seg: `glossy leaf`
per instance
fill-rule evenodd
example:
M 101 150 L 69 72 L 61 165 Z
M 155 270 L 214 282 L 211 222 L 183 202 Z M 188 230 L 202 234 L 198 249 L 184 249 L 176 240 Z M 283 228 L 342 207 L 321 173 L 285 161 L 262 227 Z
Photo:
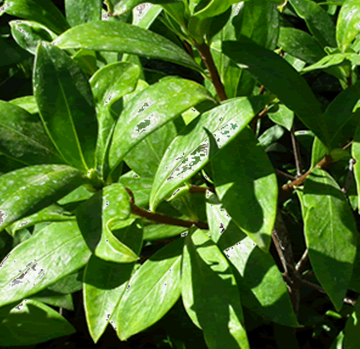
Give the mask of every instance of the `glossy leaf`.
M 56 307 L 63 308 L 67 310 L 74 311 L 74 306 L 73 302 L 72 297 L 70 294 L 66 294 L 66 295 L 52 291 L 48 289 L 44 289 L 46 290 L 41 291 L 35 295 L 30 297 L 31 300 L 36 300 L 49 305 Z
M 203 330 L 206 343 L 209 349 L 220 348 L 250 348 L 244 326 L 243 314 L 240 300 L 240 296 L 234 275 L 226 259 L 216 245 L 201 230 L 197 230 L 186 237 L 183 255 L 182 268 L 182 298 L 185 309 L 194 324 Z
M 8 102 L 19 107 L 26 110 L 28 113 L 33 114 L 38 114 L 39 112 L 37 104 L 34 96 L 30 95 L 31 96 L 25 96 L 14 99 Z
M 276 106 L 277 107 L 273 109 L 271 108 L 268 112 L 268 117 L 275 123 L 284 127 L 290 132 L 294 121 L 294 113 L 285 106 L 281 104 Z
M 114 126 L 119 116 L 114 111 L 112 107 L 115 102 L 119 100 L 125 95 L 132 92 L 136 87 L 140 73 L 140 68 L 135 64 L 123 62 L 118 62 L 106 66 L 96 72 L 89 82 L 93 93 L 96 109 L 99 126 L 98 137 L 96 152 L 96 158 L 98 166 L 102 167 L 104 164 L 107 147 L 108 148 Z
M 314 168 L 329 152 L 322 142 L 316 137 L 314 137 L 312 148 L 311 163 L 311 168 Z
M 352 86 L 343 91 L 339 94 L 333 100 L 327 108 L 324 114 L 324 119 L 327 128 L 329 132 L 330 141 L 333 149 L 339 147 L 338 142 L 345 141 L 352 136 L 354 132 L 354 128 L 347 129 L 346 125 L 350 122 L 354 115 L 354 111 L 356 110 L 357 104 L 360 99 L 360 82 L 357 82 Z M 340 144 L 341 147 L 345 144 Z
M 295 28 L 281 27 L 280 32 L 278 44 L 283 50 L 287 52 L 293 56 L 306 62 L 307 63 L 312 64 L 317 62 L 322 59 L 325 55 L 324 51 L 314 37 L 303 31 Z
M 9 158 L 18 162 L 23 166 L 51 163 L 55 164 L 64 163 L 60 155 L 54 147 L 44 128 L 40 118 L 36 115 L 32 115 L 25 110 L 9 102 L 0 101 L 0 152 Z
M 306 216 L 304 216 L 306 244 L 309 251 L 309 256 L 312 267 L 318 280 L 330 298 L 334 305 L 336 310 L 340 310 L 351 279 L 357 246 L 357 231 L 354 219 L 347 201 L 339 186 L 331 176 L 324 171 L 319 169 L 314 169 L 310 175 L 306 178 L 304 189 L 304 205 L 306 209 Z
M 127 285 L 134 267 L 135 263 L 122 264 L 109 262 L 102 260 L 93 255 L 90 260 L 85 270 L 84 283 L 84 301 L 86 317 L 89 331 L 95 343 L 97 342 L 105 330 L 109 320 L 114 315 L 115 309 L 123 294 Z M 142 243 L 142 233 L 141 229 L 137 227 L 135 222 L 127 228 L 127 239 L 130 243 L 133 250 L 139 255 Z M 135 241 L 131 235 L 136 235 Z
M 10 22 L 11 32 L 13 37 L 19 46 L 33 54 L 35 54 L 37 45 L 42 41 L 46 41 L 50 42 L 58 36 L 52 32 L 44 26 L 36 22 L 28 21 L 22 21 L 16 20 Z
M 260 111 L 271 101 L 271 97 L 267 96 L 261 96 L 257 97 L 232 99 L 215 108 L 203 114 L 188 125 L 170 145 L 161 162 L 155 177 L 153 187 L 150 198 L 150 209 L 155 210 L 159 203 L 172 193 L 183 182 L 190 178 L 208 162 L 210 158 L 208 150 L 208 137 L 204 129 L 205 128 L 211 132 L 216 134 L 217 142 L 221 145 L 225 145 L 239 133 L 251 120 L 256 114 Z
M 22 229 L 27 228 L 39 223 L 46 222 L 51 222 L 66 221 L 76 219 L 70 212 L 66 211 L 61 205 L 53 204 L 36 213 L 27 217 L 24 217 L 23 219 L 16 222 L 9 226 L 7 230 L 13 235 L 18 231 Z
M 1 263 L 0 274 L 1 285 L 0 286 L 0 306 L 2 306 L 16 302 L 35 294 L 53 284 L 64 277 L 80 269 L 87 263 L 91 253 L 87 247 L 75 221 L 50 224 L 35 235 L 14 248 L 5 258 Z
M 0 210 L 5 214 L 5 218 L 0 228 L 3 229 L 18 220 L 31 214 L 35 213 L 48 206 L 54 203 L 81 185 L 87 183 L 88 180 L 82 173 L 75 169 L 67 166 L 45 165 L 39 165 L 10 172 L 0 176 L 0 186 L 2 190 L 2 196 L 0 199 Z
M 151 190 L 153 181 L 153 178 L 144 178 L 136 176 L 131 177 L 126 175 L 122 175 L 119 180 L 119 183 L 123 184 L 125 188 L 126 187 L 130 189 L 134 196 L 134 201 L 137 206 L 144 207 L 148 204 Z
M 212 100 L 207 91 L 203 86 L 191 81 L 173 77 L 169 77 L 153 85 L 136 95 L 125 108 L 120 117 L 115 127 L 109 154 L 110 169 L 114 169 L 128 152 L 144 138 L 167 123 L 173 120 L 183 112 L 205 100 Z
M 336 32 L 336 36 L 337 44 L 341 51 L 345 52 L 346 50 L 355 38 L 360 32 L 360 12 L 359 10 L 360 4 L 359 0 L 345 0 L 341 8 L 337 21 Z
M 288 0 L 293 7 L 300 18 L 304 19 L 307 25 L 309 30 L 314 36 L 322 47 L 328 46 L 335 47 L 336 45 L 335 35 L 336 31 L 335 26 L 331 18 L 322 7 L 315 2 L 308 0 Z
M 126 340 L 131 336 L 144 330 L 149 327 L 160 319 L 168 312 L 178 299 L 181 293 L 180 276 L 180 271 L 182 255 L 183 239 L 178 239 L 157 252 L 141 266 L 130 280 L 118 307 L 117 320 L 116 318 L 117 332 L 120 340 Z
M 107 51 L 133 54 L 146 57 L 164 60 L 188 67 L 196 71 L 203 71 L 186 52 L 170 41 L 159 35 L 147 30 L 128 24 L 120 22 L 98 21 L 81 25 L 71 29 L 66 32 L 54 41 L 54 44 L 63 49 L 76 48 L 85 48 L 97 51 Z
M 84 268 L 62 278 L 54 284 L 53 284 L 47 288 L 50 290 L 59 293 L 67 295 L 78 291 L 82 289 L 83 285 L 82 280 L 83 280 Z
M 258 145 L 255 137 L 250 128 L 246 128 L 229 144 L 221 149 L 219 153 L 212 159 L 212 167 L 215 189 L 224 207 L 237 225 L 263 250 L 267 252 L 270 246 L 272 230 L 274 225 L 277 207 L 277 180 L 271 164 L 261 145 Z
M 128 12 L 132 10 L 137 6 L 145 2 L 147 3 L 156 4 L 166 4 L 180 2 L 184 1 L 182 0 L 151 0 L 147 1 L 143 0 L 105 0 L 106 3 L 109 11 L 113 16 L 116 16 L 121 15 Z
M 223 52 L 241 66 L 245 67 L 253 77 L 257 79 L 267 89 L 276 95 L 281 101 L 286 106 L 295 113 L 306 126 L 312 131 L 327 145 L 329 145 L 329 137 L 324 124 L 322 110 L 312 91 L 303 78 L 286 61 L 276 54 L 257 45 L 242 36 L 238 42 L 228 41 L 224 41 L 222 45 Z
M 323 69 L 339 65 L 345 61 L 349 61 L 350 62 L 352 66 L 356 66 L 360 65 L 360 56 L 354 53 L 335 53 L 330 55 L 326 56 L 319 61 L 307 67 L 302 70 L 304 72 L 308 72 L 319 69 Z
M 292 326 L 297 327 L 298 323 L 294 313 L 288 291 L 282 276 L 275 262 L 270 254 L 266 254 L 259 249 L 234 223 L 215 194 L 210 194 L 207 198 L 206 207 L 210 230 L 210 235 L 227 257 L 229 262 L 240 274 L 241 278 L 234 274 L 241 292 L 242 302 L 243 306 L 262 315 L 270 318 L 273 322 L 287 326 Z M 243 290 L 244 286 L 248 290 Z
M 66 18 L 68 22 L 72 27 L 85 23 L 98 20 L 101 20 L 102 0 L 65 0 L 65 6 Z
M 144 139 L 127 154 L 124 159 L 127 165 L 141 177 L 150 178 L 154 178 L 162 158 L 168 147 L 177 135 L 175 124 L 171 122 L 165 125 Z
M 1 9 L 6 13 L 13 16 L 28 20 L 37 22 L 45 26 L 55 33 L 59 34 L 68 29 L 69 26 L 59 9 L 50 1 L 46 0 L 6 0 Z
M 35 62 L 33 82 L 34 84 L 34 93 L 44 125 L 58 151 L 69 164 L 84 171 L 86 171 L 94 165 L 94 156 L 97 133 L 97 124 L 94 105 L 90 87 L 85 75 L 81 70 L 70 58 L 67 54 L 51 44 L 43 43 L 38 48 Z
M 195 12 L 193 16 L 199 19 L 200 20 L 217 16 L 223 13 L 234 4 L 239 2 L 236 0 L 224 0 L 222 1 L 212 0 L 208 2 L 207 6 L 197 12 Z
M 1 344 L 4 346 L 19 346 L 36 344 L 48 341 L 55 338 L 72 334 L 76 332 L 75 328 L 63 317 L 55 310 L 38 301 L 26 299 L 0 318 L 0 332 Z
M 124 187 L 120 184 L 113 184 L 97 192 L 94 196 L 79 207 L 76 211 L 77 220 L 82 233 L 89 247 L 98 258 L 111 262 L 124 263 L 130 263 L 135 262 L 138 258 L 137 254 L 128 246 L 123 242 L 124 234 L 120 232 L 119 236 L 115 236 L 114 227 L 119 221 L 123 221 L 129 217 L 130 213 L 130 198 Z

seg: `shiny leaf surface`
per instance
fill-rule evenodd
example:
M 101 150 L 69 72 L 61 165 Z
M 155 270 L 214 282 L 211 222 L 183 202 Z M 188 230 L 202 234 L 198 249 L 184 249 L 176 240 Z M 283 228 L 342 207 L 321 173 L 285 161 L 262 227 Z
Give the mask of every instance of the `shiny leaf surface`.
M 102 0 L 65 0 L 65 6 L 66 18 L 68 22 L 72 27 L 85 23 L 98 20 L 101 20 Z
M 239 291 L 232 271 L 226 259 L 216 245 L 201 230 L 197 230 L 187 236 L 185 242 L 182 265 L 182 298 L 185 309 L 194 324 L 203 330 L 206 343 L 209 349 L 225 348 L 250 348 L 245 329 Z M 209 314 L 214 314 L 214 316 L 209 316 Z
M 0 306 L 2 306 L 16 302 L 34 294 L 46 288 L 62 278 L 80 269 L 87 263 L 91 253 L 87 247 L 75 221 L 70 222 L 52 223 L 43 229 L 34 236 L 14 248 L 5 258 L 1 263 L 0 274 L 1 285 L 0 302 Z
M 95 113 L 94 104 L 89 84 L 85 75 L 81 70 L 70 58 L 67 54 L 51 44 L 43 43 L 38 47 L 35 63 L 33 80 L 34 88 L 34 93 L 44 125 L 54 144 L 64 159 L 71 165 L 84 171 L 86 171 L 94 165 L 94 155 L 98 128 Z
M 150 198 L 150 207 L 153 211 L 163 199 L 171 195 L 174 190 L 183 182 L 190 178 L 208 162 L 210 158 L 208 150 L 208 137 L 204 129 L 205 128 L 216 135 L 217 141 L 220 145 L 226 144 L 238 134 L 251 120 L 256 114 L 260 111 L 271 101 L 271 97 L 267 96 L 258 96 L 260 97 L 240 98 L 230 100 L 225 103 L 210 110 L 191 122 L 174 140 L 170 145 L 163 157 L 156 174 Z
M 314 169 L 305 181 L 304 192 L 304 205 L 307 213 L 304 216 L 306 245 L 309 251 L 309 256 L 311 264 L 317 278 L 324 289 L 329 296 L 336 310 L 340 310 L 343 304 L 343 298 L 344 298 L 351 279 L 357 246 L 357 231 L 354 219 L 347 201 L 339 186 L 331 176 L 324 171 L 319 169 Z
M 183 245 L 184 239 L 178 239 L 157 252 L 141 266 L 129 282 L 126 290 L 119 304 L 116 322 L 118 335 L 121 340 L 125 340 L 131 336 L 144 330 L 149 327 L 160 319 L 166 314 L 179 298 L 181 290 L 180 281 L 180 271 Z

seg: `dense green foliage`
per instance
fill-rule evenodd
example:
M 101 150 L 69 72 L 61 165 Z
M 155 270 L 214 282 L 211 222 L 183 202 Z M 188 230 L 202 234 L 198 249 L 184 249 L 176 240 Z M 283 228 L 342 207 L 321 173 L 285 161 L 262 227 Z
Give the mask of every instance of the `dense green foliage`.
M 184 349 L 203 348 L 360 348 L 360 307 L 356 300 L 360 291 L 359 213 L 360 163 L 360 83 L 358 79 L 360 60 L 360 0 L 325 2 L 306 0 L 153 0 L 145 11 L 142 0 L 5 0 L 1 2 L 0 115 L 0 346 L 34 346 L 64 336 L 69 339 L 77 330 L 70 313 L 82 311 L 91 340 L 99 344 L 113 326 L 120 347 L 147 333 L 162 332 L 155 347 Z M 144 13 L 138 18 L 139 4 Z

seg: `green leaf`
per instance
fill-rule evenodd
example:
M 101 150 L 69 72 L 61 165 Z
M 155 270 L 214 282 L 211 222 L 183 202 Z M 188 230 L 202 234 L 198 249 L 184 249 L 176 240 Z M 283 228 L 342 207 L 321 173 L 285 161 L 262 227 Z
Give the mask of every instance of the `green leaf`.
M 84 283 L 84 304 L 87 322 L 90 334 L 95 343 L 97 342 L 105 330 L 109 320 L 114 315 L 115 309 L 124 292 L 134 267 L 135 263 L 122 264 L 109 262 L 100 259 L 93 255 L 90 260 L 85 270 Z M 136 235 L 136 241 L 131 241 L 133 250 L 139 255 L 142 243 L 142 231 L 137 227 L 136 223 L 131 225 L 128 231 L 128 239 L 133 239 L 130 235 Z
M 72 57 L 72 59 L 84 72 L 84 73 L 90 76 L 94 74 L 97 70 L 98 69 L 97 65 L 97 61 L 96 52 L 92 50 L 83 49 L 79 49 Z
M 210 229 L 210 235 L 227 257 L 232 266 L 240 273 L 240 277 L 236 274 L 234 274 L 241 292 L 242 302 L 243 306 L 262 315 L 270 318 L 273 322 L 287 326 L 297 327 L 298 323 L 293 310 L 287 287 L 277 266 L 270 254 L 265 253 L 258 248 L 254 242 L 241 231 L 234 223 L 231 219 L 215 194 L 210 194 L 207 199 L 206 207 Z M 248 289 L 246 291 L 242 290 L 244 286 Z
M 355 38 L 360 32 L 360 14 L 359 10 L 360 2 L 359 0 L 346 0 L 341 7 L 340 12 L 338 16 L 336 30 L 336 38 L 337 44 L 339 48 L 342 52 L 345 52 Z
M 278 46 L 293 56 L 307 63 L 312 64 L 322 59 L 325 55 L 324 51 L 314 37 L 303 31 L 295 28 L 281 27 L 280 32 Z
M 328 150 L 320 140 L 316 137 L 315 136 L 312 147 L 311 164 L 311 168 L 314 168 L 325 156 L 329 154 L 329 152 Z
M 304 216 L 305 232 L 306 244 L 309 251 L 309 256 L 312 267 L 317 278 L 324 289 L 329 296 L 337 311 L 341 310 L 343 303 L 343 299 L 346 295 L 353 271 L 353 265 L 356 255 L 358 233 L 356 227 L 355 221 L 345 196 L 336 182 L 328 173 L 322 170 L 315 168 L 305 181 L 304 190 L 304 205 L 306 209 L 306 216 Z
M 9 22 L 11 28 L 11 32 L 13 37 L 19 46 L 35 55 L 37 46 L 40 42 L 45 41 L 50 42 L 58 36 L 52 32 L 44 26 L 36 22 L 28 21 L 22 21 L 17 20 Z
M 36 300 L 49 305 L 56 307 L 63 308 L 67 310 L 74 311 L 74 307 L 72 298 L 71 294 L 66 294 L 66 295 L 52 291 L 48 289 L 44 289 L 46 290 L 41 291 L 35 295 L 30 297 L 31 300 Z
M 132 54 L 168 61 L 190 68 L 196 71 L 202 72 L 202 70 L 186 52 L 170 41 L 159 35 L 136 26 L 120 22 L 98 21 L 87 23 L 70 29 L 54 41 L 54 44 L 63 49 L 76 48 L 85 48 L 97 51 L 107 51 Z
M 356 184 L 357 192 L 360 193 L 360 122 L 356 127 L 353 140 L 354 141 L 351 149 L 352 155 L 356 162 L 354 165 L 354 176 Z M 358 208 L 360 214 L 360 194 L 358 197 Z
M 186 237 L 183 255 L 182 268 L 182 298 L 185 309 L 194 324 L 203 330 L 205 340 L 209 349 L 222 348 L 250 348 L 245 329 L 239 291 L 232 271 L 226 259 L 216 245 L 201 230 L 197 230 Z M 216 316 L 211 316 L 211 314 L 216 314 Z
M 67 295 L 78 291 L 82 289 L 83 288 L 83 284 L 82 282 L 83 278 L 84 268 L 80 270 L 67 276 L 61 278 L 61 279 L 47 288 L 50 290 L 58 293 Z
M 65 0 L 65 6 L 66 18 L 71 27 L 73 27 L 85 23 L 98 20 L 101 20 L 102 0 Z
M 126 187 L 130 189 L 134 196 L 134 201 L 137 206 L 144 207 L 148 204 L 151 190 L 153 181 L 153 178 L 128 177 L 127 174 L 120 177 L 119 182 Z M 134 172 L 129 172 L 132 173 Z
M 278 125 L 276 125 L 269 128 L 261 134 L 261 135 L 258 139 L 259 143 L 265 148 L 265 152 L 267 147 L 279 140 L 284 134 L 285 132 L 284 128 Z
M 168 77 L 137 94 L 124 109 L 116 125 L 113 136 L 109 154 L 110 167 L 113 171 L 127 153 L 143 139 L 193 106 L 205 100 L 212 100 L 207 91 L 204 87 L 194 82 L 174 77 Z
M 285 106 L 281 104 L 280 104 L 275 107 L 276 108 L 271 108 L 268 112 L 268 116 L 270 120 L 279 125 L 284 127 L 285 128 L 290 132 L 294 121 L 294 113 Z
M 33 114 L 38 114 L 39 112 L 38 107 L 36 103 L 35 97 L 31 95 L 28 96 L 20 97 L 9 101 L 9 104 L 10 103 L 19 107 L 26 110 L 28 113 Z
M 354 53 L 337 53 L 326 56 L 319 61 L 303 69 L 302 72 L 308 72 L 319 69 L 323 69 L 334 66 L 337 66 L 341 64 L 345 61 L 349 61 L 350 62 L 352 66 L 356 66 L 360 65 L 360 58 L 358 54 Z
M 211 157 L 208 151 L 208 137 L 204 129 L 205 128 L 216 135 L 219 144 L 226 144 L 238 134 L 251 120 L 254 116 L 266 106 L 271 101 L 271 97 L 263 95 L 254 97 L 247 98 L 243 97 L 230 100 L 206 112 L 189 124 L 170 145 L 163 157 L 155 177 L 153 187 L 150 198 L 150 209 L 154 211 L 161 201 L 172 194 L 175 189 L 185 181 L 190 178 L 205 165 Z
M 30 238 L 14 248 L 5 258 L 1 263 L 0 274 L 1 285 L 0 286 L 0 306 L 2 306 L 16 302 L 35 294 L 53 284 L 64 277 L 80 269 L 87 263 L 91 253 L 87 247 L 75 221 L 68 222 L 52 223 Z
M 322 140 L 324 144 L 329 145 L 329 137 L 323 121 L 323 116 L 320 104 L 316 99 L 312 91 L 303 78 L 282 58 L 274 53 L 255 44 L 245 37 L 241 37 L 238 42 L 230 41 L 226 41 L 222 43 L 223 52 L 237 63 L 242 66 L 267 89 L 276 95 L 286 107 L 295 112 L 302 122 Z
M 38 22 L 57 34 L 61 33 L 69 28 L 69 26 L 59 9 L 50 1 L 46 0 L 6 0 L 2 7 L 2 11 L 10 15 L 32 21 Z
M 76 219 L 70 212 L 66 211 L 61 205 L 53 204 L 38 212 L 34 214 L 24 218 L 16 222 L 9 226 L 7 230 L 14 236 L 16 232 L 22 229 L 27 228 L 39 223 L 45 222 L 49 222 L 66 221 Z
M 134 16 L 133 23 L 134 24 L 135 24 L 141 28 L 145 29 L 149 29 L 154 22 L 156 20 L 163 10 L 161 6 L 157 5 L 152 5 L 142 17 L 140 21 L 138 22 Z
M 63 317 L 56 311 L 38 301 L 27 299 L 15 307 L 1 319 L 0 326 L 0 336 L 3 346 L 19 346 L 36 344 L 48 341 L 60 337 L 72 334 L 76 332 L 75 328 Z
M 238 1 L 236 0 L 224 0 L 222 1 L 212 0 L 207 4 L 208 5 L 199 11 L 195 12 L 193 16 L 200 20 L 200 21 L 209 18 L 217 16 L 223 13 L 229 9 L 233 4 L 238 3 Z
M 357 103 L 360 99 L 360 82 L 358 81 L 357 83 L 341 92 L 336 97 L 330 104 L 327 108 L 324 114 L 324 119 L 329 135 L 332 148 L 336 148 L 344 144 L 337 144 L 340 142 L 345 141 L 349 138 L 354 135 L 354 128 L 350 126 L 350 129 L 346 128 L 347 125 L 351 120 L 354 116 L 354 109 L 356 111 Z
M 137 254 L 128 246 L 123 242 L 127 232 L 121 232 L 117 235 L 114 230 L 119 223 L 127 225 L 126 220 L 130 214 L 130 198 L 124 187 L 120 184 L 113 184 L 97 192 L 94 196 L 79 207 L 76 211 L 77 220 L 81 231 L 89 247 L 98 258 L 111 262 L 122 263 L 132 263 L 138 259 Z
M 107 65 L 96 72 L 90 80 L 90 85 L 93 93 L 96 109 L 99 127 L 98 134 L 98 138 L 96 150 L 96 158 L 98 166 L 102 169 L 105 164 L 105 160 L 106 152 L 110 144 L 113 129 L 119 116 L 115 112 L 112 107 L 115 103 L 127 94 L 132 92 L 136 87 L 140 73 L 140 67 L 134 64 L 125 62 L 119 62 Z
M 19 162 L 22 166 L 43 164 L 50 163 L 54 164 L 65 163 L 60 155 L 54 147 L 44 128 L 40 118 L 36 115 L 32 115 L 20 107 L 8 102 L 0 101 L 0 152 L 9 158 Z
M 137 6 L 143 3 L 158 4 L 166 4 L 179 2 L 183 2 L 183 0 L 148 0 L 150 1 L 144 0 L 104 0 L 107 5 L 109 11 L 112 16 L 118 16 L 128 12 L 132 10 Z
M 2 196 L 0 199 L 0 210 L 5 214 L 5 218 L 0 228 L 1 230 L 18 220 L 31 214 L 35 213 L 57 201 L 81 185 L 88 182 L 87 178 L 82 173 L 75 169 L 67 166 L 45 165 L 40 165 L 25 168 L 4 174 L 0 178 L 0 186 L 2 189 Z
M 345 328 L 344 331 L 344 340 L 342 348 L 345 349 L 355 349 L 359 347 L 360 343 L 360 339 L 358 335 L 360 326 L 359 320 L 360 312 L 360 303 L 356 302 L 354 309 L 351 315 L 346 322 Z
M 224 207 L 237 225 L 263 250 L 267 252 L 270 246 L 272 232 L 276 216 L 277 204 L 277 180 L 271 163 L 261 145 L 257 144 L 256 139 L 250 128 L 246 128 L 228 145 L 221 148 L 219 153 L 212 160 L 212 168 L 215 185 L 215 189 Z
M 288 0 L 293 7 L 300 18 L 304 19 L 310 32 L 312 33 L 322 47 L 328 46 L 335 47 L 336 45 L 335 35 L 336 31 L 335 26 L 331 18 L 322 7 L 313 1 L 307 0 Z
M 94 156 L 97 133 L 97 124 L 93 99 L 90 87 L 86 77 L 82 71 L 71 59 L 67 54 L 56 47 L 50 44 L 43 42 L 38 48 L 35 62 L 33 82 L 34 86 L 34 93 L 39 109 L 42 120 L 54 144 L 64 159 L 71 165 L 84 171 L 86 171 L 94 165 Z
M 146 329 L 159 320 L 168 312 L 178 299 L 181 293 L 180 278 L 180 271 L 184 239 L 178 239 L 157 252 L 141 266 L 130 280 L 127 286 L 127 289 L 120 301 L 118 308 L 116 323 L 118 336 L 122 341 Z
M 141 177 L 154 178 L 162 158 L 168 147 L 177 135 L 176 128 L 173 122 L 170 122 L 165 125 L 144 139 L 127 154 L 124 159 L 127 165 Z

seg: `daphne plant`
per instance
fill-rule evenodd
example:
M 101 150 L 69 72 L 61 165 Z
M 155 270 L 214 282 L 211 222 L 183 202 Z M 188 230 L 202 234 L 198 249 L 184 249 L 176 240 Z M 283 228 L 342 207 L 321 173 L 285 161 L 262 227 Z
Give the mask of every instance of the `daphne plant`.
M 360 288 L 360 259 L 358 255 L 358 190 L 360 181 L 359 114 L 360 86 L 358 80 L 360 18 L 358 12 L 359 0 L 319 3 L 308 0 L 250 0 L 243 2 L 231 0 L 153 0 L 141 20 L 132 15 L 142 0 L 64 0 L 65 12 L 47 0 L 4 0 L 1 9 L 17 45 L 33 56 L 32 94 L 0 102 L 0 255 L 0 338 L 3 346 L 31 345 L 73 334 L 75 330 L 66 315 L 82 304 L 90 337 L 97 344 L 110 323 L 123 342 L 172 318 L 186 313 L 195 331 L 201 331 L 198 348 L 257 348 L 257 343 L 250 334 L 262 324 L 274 325 L 274 338 L 281 346 L 302 345 L 331 338 L 333 349 L 360 346 L 357 332 L 359 309 L 356 299 Z M 191 339 L 166 330 L 170 348 L 192 348 Z M 284 338 L 280 329 L 292 327 L 292 337 Z M 304 337 L 303 329 L 311 329 L 309 338 Z M 350 319 L 335 324 L 332 318 Z M 81 296 L 75 305 L 71 294 Z

